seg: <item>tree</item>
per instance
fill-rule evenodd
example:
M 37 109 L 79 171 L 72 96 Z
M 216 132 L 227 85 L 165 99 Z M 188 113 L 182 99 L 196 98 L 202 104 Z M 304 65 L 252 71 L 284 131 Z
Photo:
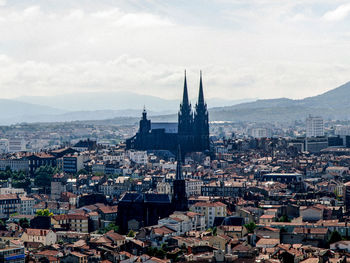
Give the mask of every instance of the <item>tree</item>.
M 156 249 L 155 256 L 161 259 L 163 259 L 165 257 L 166 253 L 163 249 Z
M 134 237 L 135 236 L 135 232 L 132 230 L 131 229 L 127 235 L 127 237 Z
M 57 172 L 57 169 L 50 166 L 42 166 L 38 168 L 37 168 L 34 174 L 35 177 L 34 182 L 36 186 L 46 188 L 50 187 L 53 175 Z
M 20 179 L 14 179 L 12 185 L 14 186 L 12 187 L 19 188 L 25 188 L 30 187 L 31 182 L 29 176 L 24 176 L 24 178 Z
M 278 221 L 281 222 L 290 222 L 290 219 L 285 215 L 284 215 L 280 217 Z
M 49 216 L 49 217 L 53 216 L 53 213 L 50 212 L 49 209 L 39 209 L 38 211 L 37 209 L 36 215 L 39 216 Z
M 216 236 L 217 234 L 217 227 L 215 227 L 217 226 L 213 227 L 213 231 L 212 232 L 213 236 Z
M 83 175 L 81 174 L 85 175 L 88 174 L 88 171 L 84 168 L 80 169 L 77 173 L 79 175 Z
M 152 257 L 153 256 L 157 257 L 161 259 L 163 259 L 165 257 L 166 253 L 162 248 L 160 249 L 159 249 L 155 247 L 148 247 L 147 250 L 146 254 L 147 254 Z
M 333 231 L 331 234 L 329 241 L 329 244 L 331 244 L 342 240 L 342 238 L 338 231 Z
M 207 231 L 209 232 L 214 236 L 218 235 L 217 234 L 217 228 L 215 227 L 211 228 L 208 228 Z
M 244 225 L 246 228 L 249 234 L 250 233 L 254 233 L 255 227 L 256 229 L 256 224 L 254 222 L 250 222 L 250 223 Z
M 112 230 L 115 232 L 119 232 L 119 226 L 115 225 L 114 223 L 110 223 L 108 226 L 101 230 L 99 230 L 99 233 L 103 234 L 108 232 Z
M 5 171 L 1 171 L 0 174 L 0 180 L 9 180 L 7 179 L 11 178 L 12 174 L 12 171 L 8 169 L 8 168 L 7 166 Z
M 30 227 L 30 223 L 28 219 L 26 218 L 21 218 L 19 221 L 19 225 L 23 228 L 28 228 Z

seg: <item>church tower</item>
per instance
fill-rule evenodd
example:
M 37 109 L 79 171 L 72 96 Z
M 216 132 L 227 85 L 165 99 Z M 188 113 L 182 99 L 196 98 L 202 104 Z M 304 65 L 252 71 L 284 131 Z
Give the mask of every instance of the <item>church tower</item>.
M 195 106 L 194 121 L 194 148 L 198 151 L 202 151 L 209 150 L 209 123 L 207 105 L 204 100 L 203 86 L 202 79 L 202 72 L 200 72 L 200 77 L 199 92 L 198 101 Z
M 144 134 L 150 133 L 149 132 L 151 128 L 151 121 L 147 119 L 147 114 L 145 106 L 142 113 L 142 117 L 139 124 L 139 133 Z
M 174 212 L 175 211 L 188 211 L 188 203 L 186 191 L 186 184 L 184 178 L 183 180 L 182 167 L 181 150 L 179 144 L 178 148 L 177 159 L 176 176 L 174 181 L 173 182 L 173 196 L 172 203 Z
M 188 95 L 186 75 L 186 71 L 185 70 L 184 84 L 183 97 L 182 102 L 180 105 L 180 110 L 178 114 L 178 143 L 180 144 L 183 155 L 185 153 L 191 152 L 193 149 L 194 138 L 193 135 L 193 115 L 190 102 L 189 101 Z

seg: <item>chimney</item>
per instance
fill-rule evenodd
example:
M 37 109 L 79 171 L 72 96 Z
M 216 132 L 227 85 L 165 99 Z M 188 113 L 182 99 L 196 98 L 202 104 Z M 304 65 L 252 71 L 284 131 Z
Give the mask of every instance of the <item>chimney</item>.
M 188 246 L 188 254 L 192 254 L 192 247 L 190 246 Z

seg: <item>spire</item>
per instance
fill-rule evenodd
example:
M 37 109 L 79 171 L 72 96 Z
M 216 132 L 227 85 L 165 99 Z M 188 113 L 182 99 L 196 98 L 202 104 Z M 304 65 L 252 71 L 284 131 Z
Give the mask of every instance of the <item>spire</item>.
M 198 105 L 204 105 L 204 95 L 203 91 L 202 76 L 202 71 L 200 71 L 200 79 L 199 92 L 198 101 Z
M 184 179 L 182 177 L 182 167 L 181 154 L 181 150 L 180 143 L 178 146 L 177 159 L 176 176 L 175 180 L 180 180 Z
M 142 114 L 142 119 L 145 120 L 147 119 L 147 113 L 145 105 L 144 106 Z
M 185 69 L 184 81 L 184 85 L 183 96 L 182 105 L 185 106 L 189 105 L 188 93 L 187 88 L 186 70 Z

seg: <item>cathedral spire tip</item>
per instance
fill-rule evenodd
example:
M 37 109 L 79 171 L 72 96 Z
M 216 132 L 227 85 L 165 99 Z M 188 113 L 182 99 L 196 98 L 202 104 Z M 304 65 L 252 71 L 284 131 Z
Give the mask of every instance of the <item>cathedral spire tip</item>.
M 188 104 L 189 105 L 188 93 L 187 86 L 186 71 L 185 69 L 184 81 L 184 85 L 183 96 L 182 105 L 185 105 L 185 108 Z
M 204 104 L 204 95 L 203 90 L 202 75 L 202 70 L 200 70 L 200 77 L 199 92 L 198 101 L 198 105 L 203 104 Z

